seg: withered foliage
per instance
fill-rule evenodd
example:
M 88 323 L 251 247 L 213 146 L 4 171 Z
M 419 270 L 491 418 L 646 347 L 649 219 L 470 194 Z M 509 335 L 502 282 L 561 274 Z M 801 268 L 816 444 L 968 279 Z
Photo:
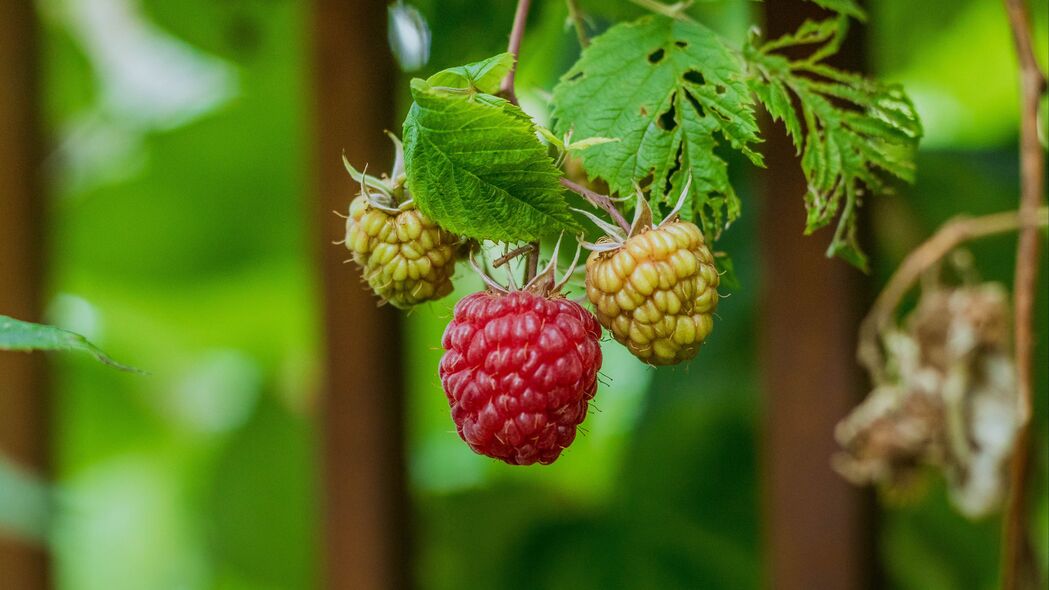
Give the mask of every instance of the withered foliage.
M 971 518 L 986 515 L 1000 506 L 1006 487 L 1006 466 L 1020 426 L 1027 417 L 1020 414 L 1014 363 L 1010 349 L 1010 318 L 1007 293 L 1000 284 L 988 283 L 951 288 L 939 286 L 924 292 L 916 308 L 902 324 L 883 333 L 886 365 L 883 378 L 863 403 L 837 425 L 836 437 L 844 450 L 832 459 L 836 470 L 856 484 L 876 484 L 890 494 L 906 494 L 929 466 L 942 470 L 957 509 Z

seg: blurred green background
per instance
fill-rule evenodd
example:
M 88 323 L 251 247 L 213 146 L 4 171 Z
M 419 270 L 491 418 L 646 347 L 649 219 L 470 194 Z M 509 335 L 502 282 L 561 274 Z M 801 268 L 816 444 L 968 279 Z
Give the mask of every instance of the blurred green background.
M 293 589 L 314 587 L 319 579 L 320 523 L 315 399 L 321 362 L 318 249 L 340 236 L 321 235 L 310 207 L 311 107 L 309 5 L 291 0 L 38 0 L 48 150 L 49 321 L 88 336 L 118 359 L 152 372 L 148 378 L 119 373 L 72 355 L 53 355 L 54 481 L 0 466 L 0 528 L 53 549 L 57 587 L 70 590 L 221 589 Z M 657 371 L 638 364 L 620 346 L 605 346 L 605 386 L 575 445 L 550 468 L 512 468 L 473 454 L 455 435 L 436 373 L 438 343 L 454 297 L 412 312 L 406 323 L 409 481 L 413 505 L 416 579 L 421 588 L 755 588 L 763 579 L 758 458 L 761 388 L 755 348 L 758 272 L 755 188 L 747 166 L 733 165 L 746 211 L 718 247 L 732 253 L 742 287 L 723 302 L 716 334 L 691 366 Z M 895 196 L 869 200 L 865 213 L 873 219 L 875 278 L 880 285 L 908 250 L 957 212 L 986 213 L 1013 207 L 1018 193 L 1015 150 L 1018 103 L 1012 46 L 1000 3 L 992 0 L 871 1 L 867 40 L 875 74 L 906 85 L 927 127 L 916 184 Z M 878 543 L 888 587 L 912 590 L 991 589 L 996 585 L 998 519 L 970 522 L 954 513 L 935 478 L 927 496 L 885 509 Z M 428 72 L 502 52 L 514 3 L 459 0 L 419 0 L 434 37 Z M 524 108 L 544 119 L 544 96 L 578 52 L 561 1 L 537 2 L 518 79 Z M 1049 550 L 1046 339 L 1047 289 L 1044 263 L 1038 307 L 1038 371 L 1036 536 L 1043 565 Z M 727 0 L 700 3 L 693 13 L 705 23 L 739 40 L 760 12 L 760 3 Z M 980 273 L 987 279 L 1010 281 L 1015 239 L 1002 236 L 972 247 Z M 641 12 L 627 2 L 582 1 L 597 30 Z M 1034 1 L 1039 55 L 1046 56 L 1046 0 Z M 480 288 L 473 278 L 464 279 L 456 296 Z M 407 108 L 406 85 L 401 84 L 400 110 Z M 47 511 L 51 534 L 41 537 Z

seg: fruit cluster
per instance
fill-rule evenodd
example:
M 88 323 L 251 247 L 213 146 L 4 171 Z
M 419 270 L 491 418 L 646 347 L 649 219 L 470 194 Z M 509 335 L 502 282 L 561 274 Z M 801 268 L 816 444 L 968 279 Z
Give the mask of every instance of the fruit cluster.
M 475 266 L 490 288 L 460 299 L 444 334 L 439 374 L 459 436 L 476 452 L 516 465 L 553 462 L 573 441 L 595 394 L 602 357 L 599 342 L 603 326 L 639 360 L 652 365 L 673 365 L 693 358 L 712 329 L 720 278 L 700 229 L 694 223 L 678 220 L 675 209 L 660 225 L 653 225 L 647 204 L 639 197 L 638 216 L 626 233 L 590 216 L 610 234 L 595 244 L 586 264 L 586 294 L 597 316 L 563 295 L 555 279 L 556 248 L 549 267 L 520 289 L 502 287 Z M 346 166 L 361 184 L 361 193 L 351 202 L 344 240 L 370 286 L 383 301 L 403 309 L 450 294 L 457 253 L 465 241 L 442 228 L 413 206 L 401 173 L 377 179 Z

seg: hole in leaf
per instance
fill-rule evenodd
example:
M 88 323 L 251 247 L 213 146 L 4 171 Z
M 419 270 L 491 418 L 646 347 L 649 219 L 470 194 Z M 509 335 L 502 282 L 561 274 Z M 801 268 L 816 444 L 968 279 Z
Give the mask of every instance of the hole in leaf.
M 677 127 L 675 105 L 676 97 L 672 97 L 670 107 L 658 117 L 657 122 L 658 126 L 663 130 L 670 131 Z
M 685 41 L 677 40 L 679 41 L 675 41 L 675 45 L 680 48 L 686 48 L 689 44 Z
M 674 159 L 674 163 L 667 173 L 665 179 L 665 183 L 663 191 L 664 194 L 669 194 L 672 189 L 672 180 L 675 175 L 682 167 L 683 151 L 683 144 L 680 144 L 677 149 Z
M 716 85 L 715 90 L 717 94 L 722 95 L 726 93 L 728 88 L 724 86 L 719 84 L 720 85 Z
M 692 94 L 686 91 L 686 97 L 689 102 L 696 111 L 701 118 L 706 116 L 704 108 Z
M 583 72 L 579 71 L 581 72 L 577 72 L 566 79 L 569 81 L 574 81 L 578 80 L 584 76 Z
M 638 185 L 643 191 L 648 189 L 655 180 L 652 172 L 650 170 L 646 175 L 638 181 Z
M 661 48 L 653 52 L 648 56 L 648 61 L 653 64 L 659 63 L 663 58 L 665 53 L 663 49 Z
M 699 71 L 695 70 L 688 70 L 683 77 L 685 80 L 694 84 L 701 85 L 705 84 L 705 80 L 703 76 Z

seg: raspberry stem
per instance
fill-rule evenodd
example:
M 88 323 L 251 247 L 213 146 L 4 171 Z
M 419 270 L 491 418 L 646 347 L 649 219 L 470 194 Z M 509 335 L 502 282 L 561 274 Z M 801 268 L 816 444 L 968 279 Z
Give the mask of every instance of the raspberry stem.
M 524 284 L 528 285 L 537 274 L 540 249 L 540 240 L 529 243 L 532 247 L 527 257 L 524 280 Z
M 1034 391 L 1034 359 L 1033 312 L 1039 267 L 1039 233 L 1036 227 L 1028 225 L 1020 229 L 1014 278 L 1015 350 L 1021 414 L 1026 419 L 1020 430 L 1010 469 L 1010 495 L 1003 520 L 1002 541 L 1001 586 L 1005 590 L 1037 585 L 1037 566 L 1027 526 L 1029 503 L 1030 446 L 1029 419 L 1032 409 Z M 1021 216 L 1027 217 L 1039 212 L 1045 190 L 1045 158 L 1038 136 L 1039 105 L 1049 83 L 1039 63 L 1032 40 L 1032 28 L 1027 4 L 1022 0 L 1004 0 L 1019 64 L 1021 106 L 1020 139 L 1020 173 L 1021 189 L 1019 209 Z
M 569 17 L 572 22 L 575 29 L 580 46 L 583 50 L 589 46 L 590 41 L 586 31 L 585 18 L 578 5 L 578 0 L 566 0 L 567 9 L 569 13 Z
M 495 260 L 492 264 L 493 268 L 497 268 L 507 263 L 518 256 L 535 250 L 536 247 L 534 243 L 529 243 L 516 248 L 506 253 Z
M 508 44 L 507 52 L 513 55 L 514 59 L 513 65 L 502 81 L 499 94 L 515 105 L 519 104 L 515 91 L 515 75 L 521 46 L 527 22 L 528 13 L 530 8 L 531 0 L 518 0 Z M 528 257 L 525 270 L 524 284 L 528 284 L 537 272 L 540 242 L 536 240 L 530 244 L 532 248 Z
M 884 360 L 879 342 L 881 334 L 889 324 L 902 299 L 926 271 L 960 245 L 972 240 L 1028 228 L 1035 228 L 1049 224 L 1049 207 L 1040 207 L 1033 216 L 1025 216 L 1020 211 L 1014 210 L 972 218 L 960 217 L 948 221 L 931 237 L 911 252 L 904 260 L 890 279 L 861 323 L 857 356 L 861 364 L 867 369 L 876 384 L 884 381 Z
M 518 59 L 527 21 L 531 0 L 518 0 L 511 32 L 510 34 L 507 52 L 513 55 L 514 59 L 513 65 L 502 81 L 499 93 L 516 106 L 518 102 L 515 92 L 515 76 Z
M 620 227 L 629 234 L 630 226 L 610 197 L 600 194 L 574 182 L 566 178 L 561 178 L 560 182 L 562 185 L 583 197 L 597 207 L 607 212 Z

